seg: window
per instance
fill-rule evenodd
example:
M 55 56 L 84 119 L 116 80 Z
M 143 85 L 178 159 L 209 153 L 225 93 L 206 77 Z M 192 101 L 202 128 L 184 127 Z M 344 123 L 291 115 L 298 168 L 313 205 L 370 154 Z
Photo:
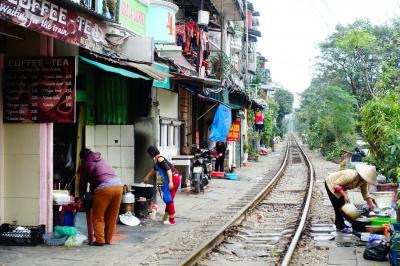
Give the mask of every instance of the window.
M 178 121 L 173 121 L 173 122 L 166 120 L 160 120 L 160 126 L 159 135 L 160 147 L 179 147 L 180 145 L 180 127 L 181 123 Z
M 167 146 L 169 147 L 173 146 L 173 140 L 172 142 L 173 136 L 173 127 L 172 125 L 168 125 L 168 131 L 167 142 L 168 140 Z
M 181 146 L 179 144 L 180 127 L 178 126 L 174 126 L 174 131 L 173 142 L 173 146 L 177 147 Z
M 168 125 L 166 124 L 160 124 L 160 145 L 161 147 L 165 147 L 168 146 Z

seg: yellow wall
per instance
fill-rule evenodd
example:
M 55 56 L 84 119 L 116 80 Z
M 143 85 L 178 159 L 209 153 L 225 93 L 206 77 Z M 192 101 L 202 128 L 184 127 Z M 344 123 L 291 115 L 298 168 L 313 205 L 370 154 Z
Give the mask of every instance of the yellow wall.
M 39 204 L 40 182 L 40 149 L 39 145 L 40 135 L 40 124 L 4 124 L 5 162 L 4 161 L 5 169 L 5 222 L 10 222 L 17 221 L 18 224 L 27 225 L 39 225 Z
M 5 123 L 3 128 L 4 138 L 4 202 L 4 216 L 1 222 L 10 222 L 17 221 L 18 224 L 25 225 L 39 225 L 39 202 L 40 180 L 39 130 L 40 124 L 17 124 Z M 10 38 L 6 38 L 6 56 L 40 56 L 40 35 L 33 31 L 25 29 L 15 25 L 7 24 L 7 32 L 25 39 L 21 40 Z

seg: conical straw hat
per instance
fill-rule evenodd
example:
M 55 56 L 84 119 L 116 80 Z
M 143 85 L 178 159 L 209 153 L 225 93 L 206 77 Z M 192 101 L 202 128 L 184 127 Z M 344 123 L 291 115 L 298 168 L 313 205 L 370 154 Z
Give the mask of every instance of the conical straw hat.
M 361 177 L 363 179 L 368 183 L 372 185 L 376 185 L 377 176 L 376 167 L 371 165 L 361 164 L 357 164 L 355 168 L 356 168 L 356 170 Z

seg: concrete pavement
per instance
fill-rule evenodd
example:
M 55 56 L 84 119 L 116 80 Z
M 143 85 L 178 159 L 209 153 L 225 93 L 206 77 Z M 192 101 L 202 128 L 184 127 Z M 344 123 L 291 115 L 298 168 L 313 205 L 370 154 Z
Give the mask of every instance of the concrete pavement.
M 154 265 L 156 260 L 163 256 L 174 252 L 174 247 L 191 246 L 201 244 L 199 227 L 233 203 L 253 187 L 256 182 L 266 175 L 272 177 L 279 167 L 284 154 L 285 144 L 279 144 L 275 152 L 265 157 L 261 156 L 259 162 L 251 162 L 247 168 L 238 169 L 239 180 L 233 181 L 222 179 L 213 179 L 206 191 L 196 195 L 188 191 L 178 193 L 175 200 L 177 212 L 176 218 L 177 224 L 173 226 L 162 225 L 160 222 L 147 220 L 137 227 L 118 226 L 115 244 L 102 247 L 92 247 L 85 244 L 79 248 L 51 247 L 43 245 L 35 247 L 15 247 L 1 246 L 0 251 L 0 264 L 11 265 L 99 265 Z M 165 205 L 159 202 L 159 208 L 163 209 Z M 163 213 L 158 213 L 159 220 Z

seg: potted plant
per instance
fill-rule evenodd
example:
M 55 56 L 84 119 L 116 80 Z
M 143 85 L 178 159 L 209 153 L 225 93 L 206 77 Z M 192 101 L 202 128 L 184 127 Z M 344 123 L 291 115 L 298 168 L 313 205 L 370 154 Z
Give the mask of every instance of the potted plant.
M 259 157 L 259 155 L 257 153 L 255 148 L 251 146 L 249 150 L 249 154 L 248 159 L 254 161 L 258 161 Z
M 248 159 L 249 146 L 247 141 L 245 141 L 243 145 L 243 153 L 244 151 L 243 157 L 243 161 L 247 161 Z

